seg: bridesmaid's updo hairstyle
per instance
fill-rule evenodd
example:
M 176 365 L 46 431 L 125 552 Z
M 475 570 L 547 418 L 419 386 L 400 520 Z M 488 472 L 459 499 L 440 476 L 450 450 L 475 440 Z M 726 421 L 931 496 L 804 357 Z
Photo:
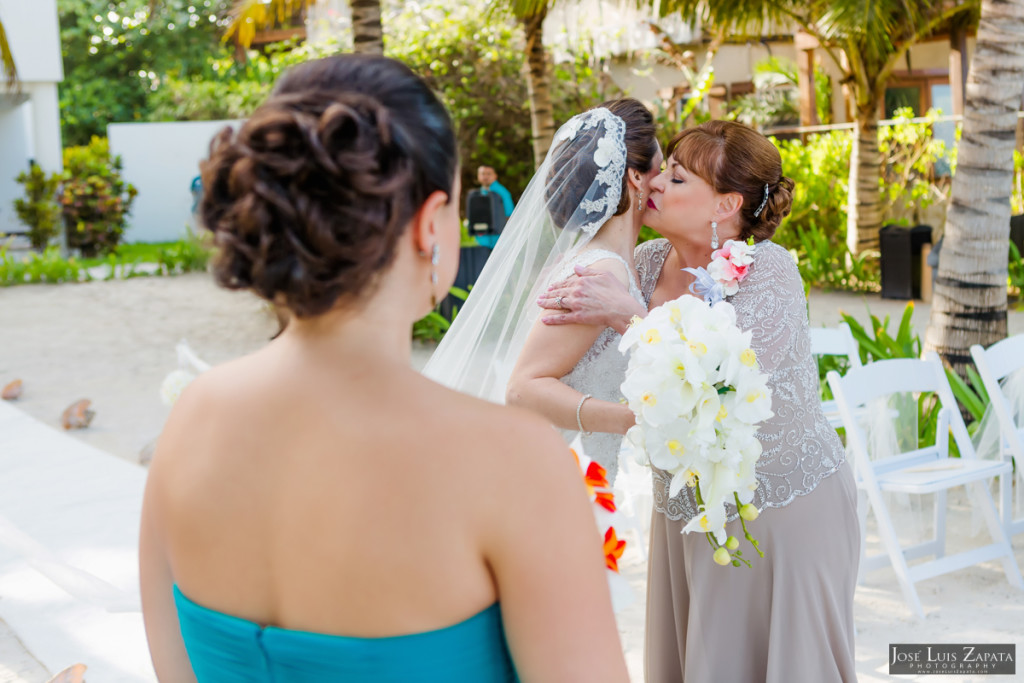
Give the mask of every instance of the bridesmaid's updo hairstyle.
M 230 289 L 248 289 L 303 318 L 319 315 L 366 292 L 394 259 L 396 245 L 414 215 L 434 190 L 452 195 L 458 162 L 455 138 L 450 116 L 426 84 L 402 63 L 378 56 L 340 55 L 297 65 L 281 78 L 270 97 L 236 133 L 227 128 L 212 141 L 209 158 L 200 165 L 204 192 L 200 207 L 201 223 L 213 233 L 218 252 L 213 273 L 220 284 Z
M 599 123 L 596 127 L 578 134 L 575 139 L 562 143 L 565 147 L 553 156 L 546 193 L 547 207 L 555 224 L 560 228 L 568 224 L 585 197 L 599 170 L 592 158 L 578 154 L 576 150 L 592 147 L 595 137 L 605 135 L 604 125 Z M 659 149 L 653 115 L 640 101 L 633 98 L 623 98 L 605 102 L 597 107 L 606 109 L 620 118 L 625 124 L 626 167 L 644 174 L 649 172 Z M 628 190 L 628 174 L 623 174 L 621 196 L 614 216 L 622 215 L 629 210 L 631 203 Z
M 782 219 L 790 213 L 794 181 L 782 174 L 781 158 L 777 149 L 767 138 L 750 127 L 733 121 L 713 120 L 680 132 L 671 140 L 666 153 L 687 170 L 703 179 L 719 194 L 738 193 L 743 199 L 740 215 L 742 241 L 752 236 L 757 243 L 772 238 Z M 764 194 L 767 185 L 767 200 Z

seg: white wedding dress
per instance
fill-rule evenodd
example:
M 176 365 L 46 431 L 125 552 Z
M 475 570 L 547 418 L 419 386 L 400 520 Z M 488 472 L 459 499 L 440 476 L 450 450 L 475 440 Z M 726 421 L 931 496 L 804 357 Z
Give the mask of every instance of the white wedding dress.
M 584 394 L 590 394 L 593 398 L 617 403 L 622 399 L 621 384 L 625 376 L 628 357 L 619 351 L 620 334 L 611 328 L 606 328 L 568 374 L 560 378 L 563 383 Z M 606 469 L 609 482 L 614 484 L 618 468 L 618 457 L 622 435 L 594 432 L 582 435 L 582 445 L 587 456 L 601 464 Z M 620 262 L 629 274 L 629 291 L 635 300 L 645 305 L 636 274 L 623 257 L 611 251 L 596 248 L 582 251 L 571 258 L 557 271 L 551 282 L 557 282 L 573 274 L 575 265 L 588 267 L 601 260 L 610 259 Z M 563 435 L 569 443 L 575 438 L 577 432 L 572 430 L 562 430 Z

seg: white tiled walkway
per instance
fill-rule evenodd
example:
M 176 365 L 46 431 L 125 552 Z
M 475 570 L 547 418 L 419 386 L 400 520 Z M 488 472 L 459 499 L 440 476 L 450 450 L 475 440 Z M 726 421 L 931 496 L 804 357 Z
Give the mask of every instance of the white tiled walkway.
M 22 645 L 22 653 L 52 674 L 80 661 L 88 666 L 87 679 L 106 683 L 155 681 L 147 650 L 138 599 L 137 534 L 146 470 L 85 444 L 22 413 L 10 404 L 0 402 L 0 616 Z M 11 673 L 9 680 L 33 683 L 42 672 L 26 669 L 24 673 Z

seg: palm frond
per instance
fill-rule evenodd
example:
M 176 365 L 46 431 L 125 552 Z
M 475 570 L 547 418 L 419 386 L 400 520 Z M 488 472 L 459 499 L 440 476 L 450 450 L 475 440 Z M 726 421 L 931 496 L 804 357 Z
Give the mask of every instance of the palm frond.
M 224 36 L 225 41 L 233 39 L 245 48 L 251 45 L 257 31 L 272 28 L 285 22 L 301 9 L 314 4 L 315 0 L 236 0 L 229 12 L 230 22 Z
M 733 38 L 745 36 L 759 36 L 774 28 L 785 26 L 791 20 L 795 7 L 802 7 L 808 3 L 791 0 L 662 0 L 659 7 L 662 16 L 678 14 L 688 21 L 698 20 L 706 27 L 724 31 Z
M 549 11 L 558 4 L 561 0 L 496 0 L 488 3 L 487 15 L 492 16 L 504 14 L 511 14 L 516 20 L 523 20 L 535 16 L 540 13 Z M 638 7 L 649 7 L 652 0 L 624 0 L 623 4 L 632 4 Z
M 893 39 L 898 40 L 907 25 L 913 25 L 918 19 L 913 2 L 895 2 L 891 0 L 835 0 L 817 22 L 821 37 L 827 41 L 848 42 L 861 46 L 861 54 L 884 62 L 886 57 L 897 49 Z
M 14 87 L 17 83 L 18 78 L 12 50 L 11 49 L 2 22 L 0 22 L 0 67 L 5 74 L 8 87 Z

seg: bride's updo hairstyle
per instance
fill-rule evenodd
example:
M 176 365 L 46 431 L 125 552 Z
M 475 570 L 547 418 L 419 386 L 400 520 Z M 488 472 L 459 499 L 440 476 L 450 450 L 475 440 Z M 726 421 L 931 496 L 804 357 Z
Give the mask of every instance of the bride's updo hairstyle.
M 595 139 L 606 134 L 605 125 L 599 124 L 593 128 L 581 132 L 573 139 L 560 143 L 561 148 L 555 150 L 547 180 L 546 198 L 548 210 L 554 223 L 560 228 L 569 224 L 592 186 L 599 169 L 593 158 L 592 152 L 581 152 L 593 148 Z M 650 111 L 639 101 L 633 98 L 623 98 L 602 103 L 595 108 L 603 108 L 622 119 L 625 125 L 626 167 L 646 174 L 651 170 L 653 161 L 659 150 L 654 119 Z M 622 215 L 628 211 L 631 205 L 628 187 L 628 175 L 623 173 L 621 195 L 614 216 Z
M 644 175 L 651 171 L 653 162 L 659 151 L 659 146 L 656 135 L 656 127 L 653 116 L 644 104 L 633 98 L 623 98 L 606 102 L 600 105 L 620 117 L 626 124 L 625 144 L 627 153 L 626 162 L 627 169 L 634 169 Z M 622 181 L 622 194 L 615 216 L 625 214 L 631 205 L 628 189 L 628 174 L 624 174 Z
M 397 244 L 414 215 L 434 190 L 452 195 L 457 167 L 457 149 L 450 115 L 423 81 L 400 62 L 379 56 L 339 55 L 298 65 L 282 77 L 268 100 L 235 133 L 227 128 L 211 142 L 210 156 L 201 166 L 204 193 L 200 206 L 201 221 L 214 235 L 218 253 L 213 273 L 220 284 L 230 289 L 248 289 L 303 318 L 319 315 L 366 292 L 393 260 Z
M 750 127 L 733 121 L 713 120 L 679 132 L 669 144 L 666 153 L 687 170 L 703 179 L 719 194 L 738 193 L 743 199 L 740 215 L 742 241 L 752 236 L 757 243 L 771 238 L 784 217 L 789 214 L 792 203 L 793 179 L 783 176 L 780 155 L 777 149 L 767 138 Z

